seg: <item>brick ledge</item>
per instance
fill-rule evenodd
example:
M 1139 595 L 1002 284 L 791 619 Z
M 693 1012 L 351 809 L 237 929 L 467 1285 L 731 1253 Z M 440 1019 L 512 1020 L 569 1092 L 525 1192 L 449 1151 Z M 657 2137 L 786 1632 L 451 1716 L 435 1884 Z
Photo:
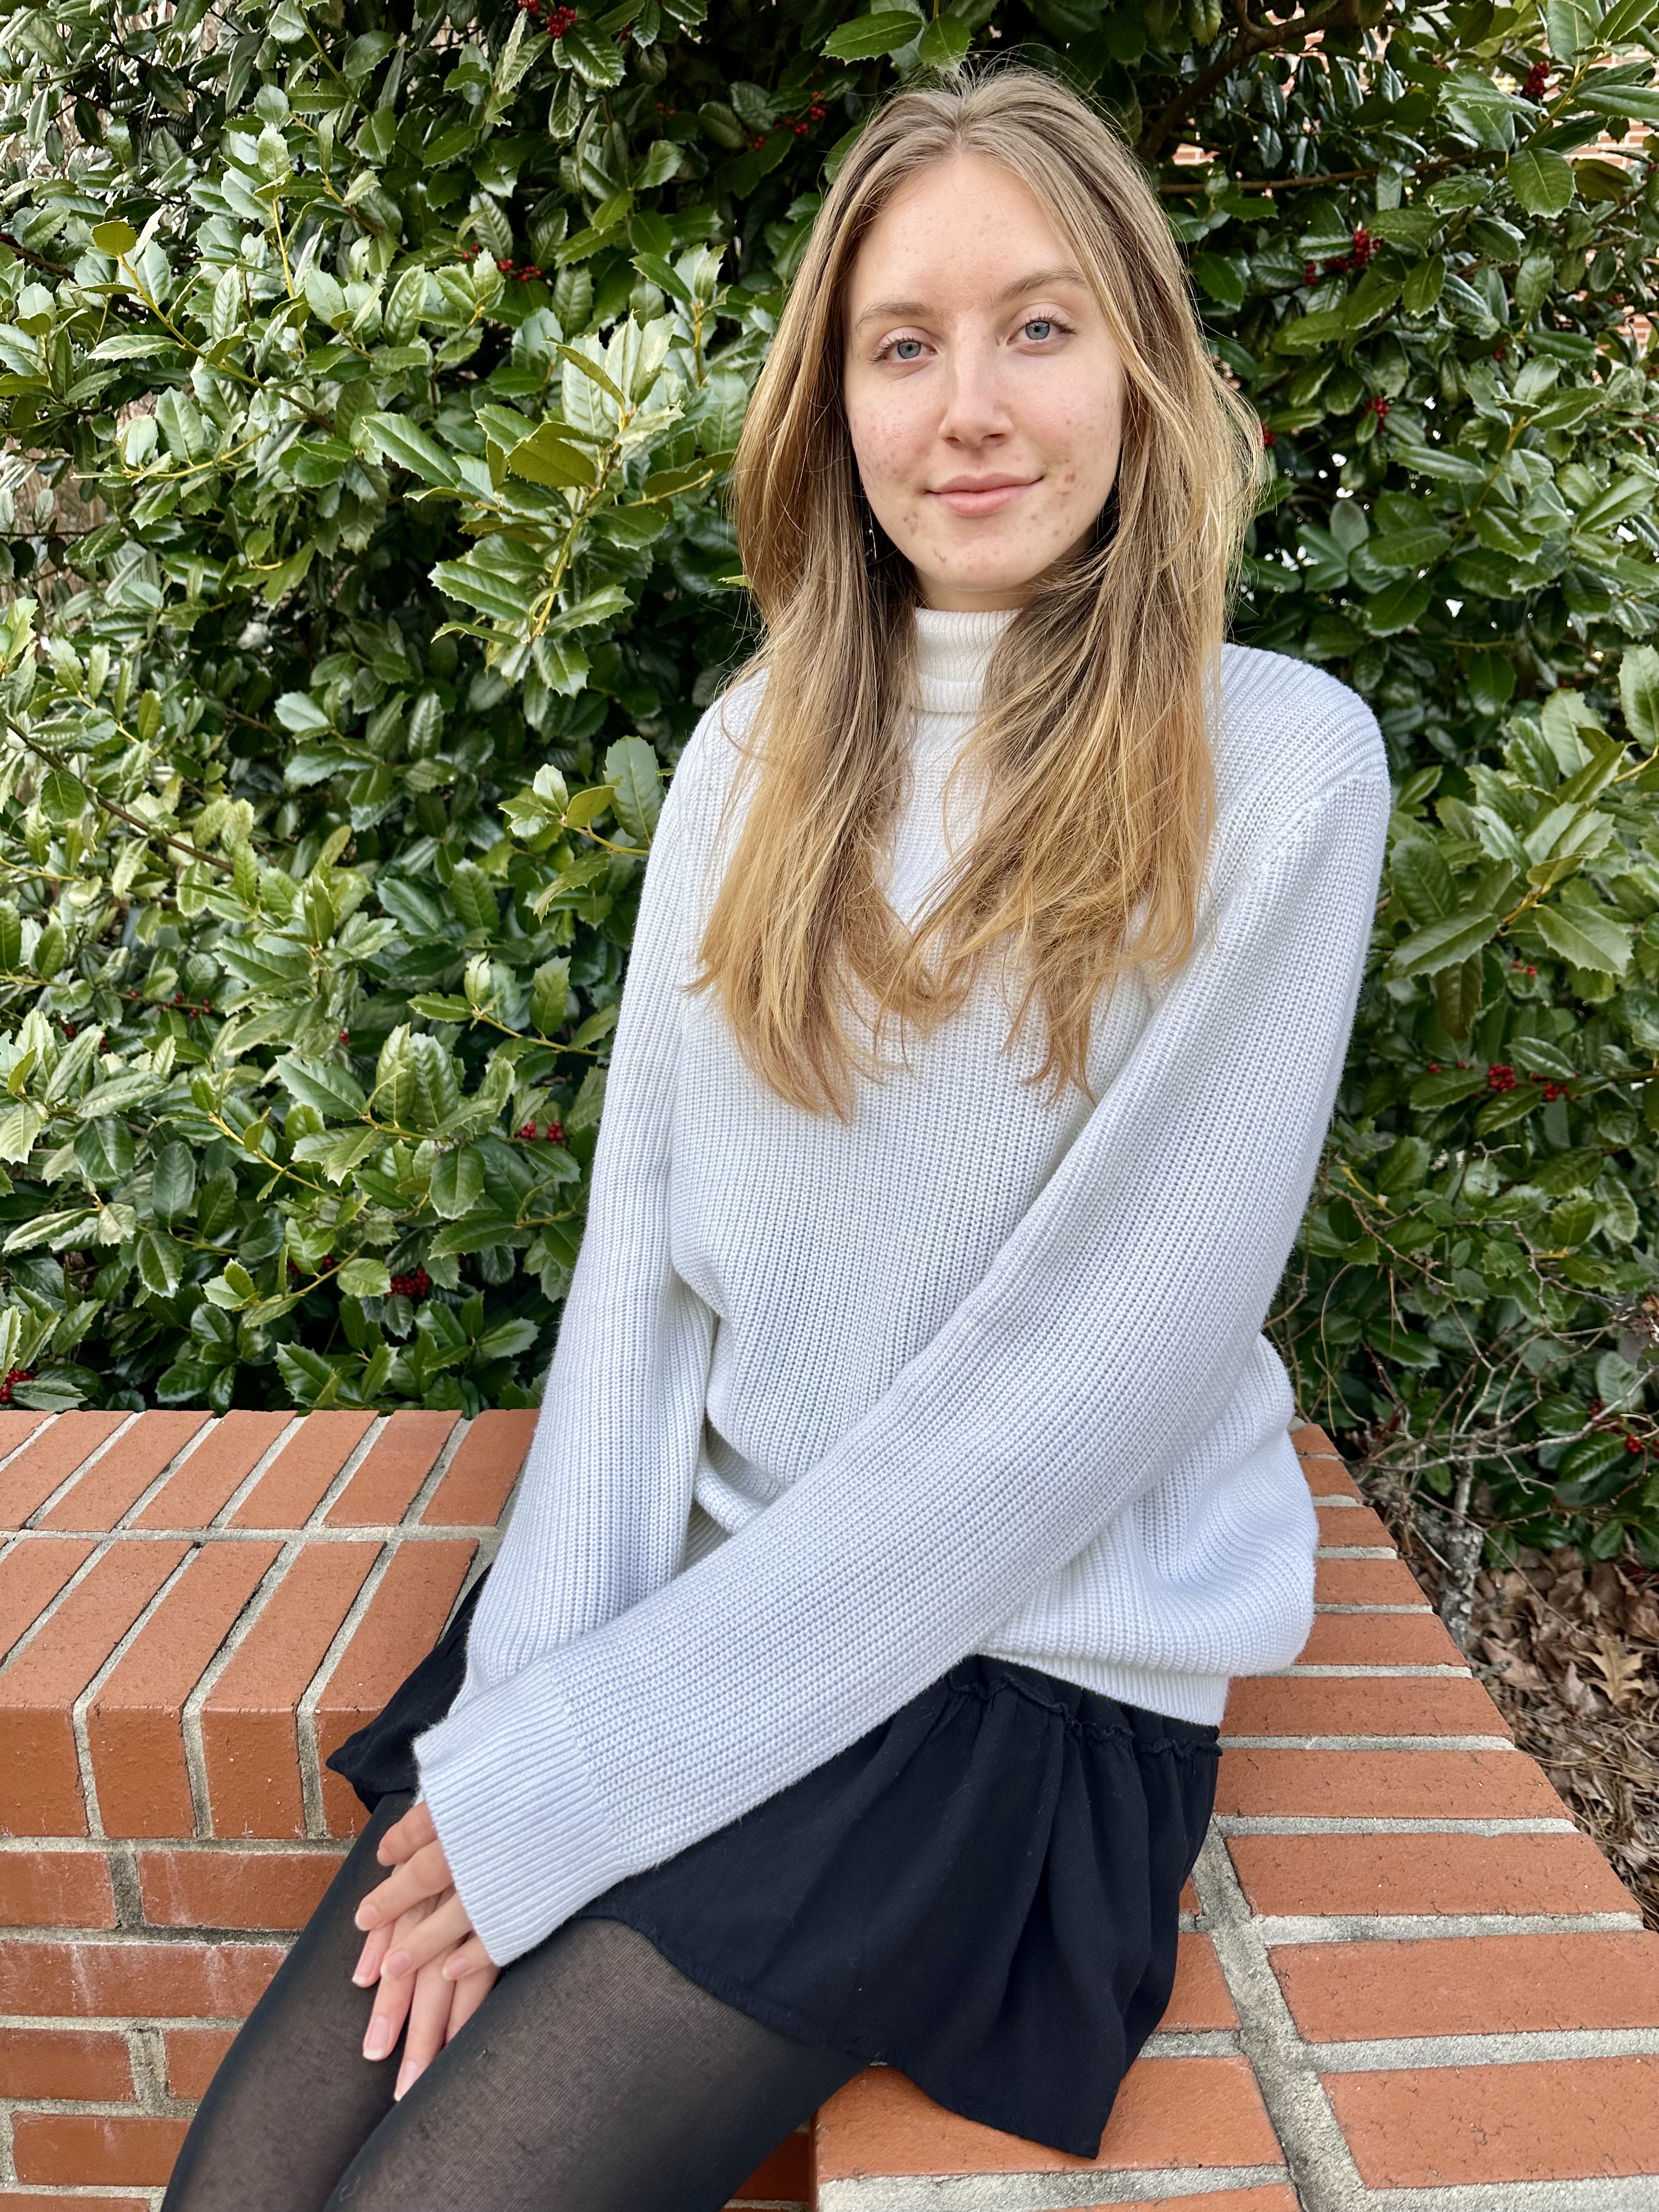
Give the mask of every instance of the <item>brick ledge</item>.
M 763 2212 L 1048 2212 L 1134 2204 L 1194 2212 L 1659 2212 L 1659 1940 L 1472 1675 L 1322 1431 L 1303 1427 L 1295 1440 L 1322 1521 L 1316 1626 L 1296 1666 L 1233 1686 L 1215 1819 L 1184 1902 L 1179 1974 L 1169 2013 L 1126 2083 L 1097 2160 L 1075 2160 L 945 2114 L 890 2069 L 863 2074 L 770 2159 L 733 2203 Z M 74 2204 L 149 2212 L 211 2069 L 362 1823 L 355 1799 L 320 1761 L 401 1680 L 492 1550 L 534 1423 L 529 1414 L 0 1414 L 0 2212 Z

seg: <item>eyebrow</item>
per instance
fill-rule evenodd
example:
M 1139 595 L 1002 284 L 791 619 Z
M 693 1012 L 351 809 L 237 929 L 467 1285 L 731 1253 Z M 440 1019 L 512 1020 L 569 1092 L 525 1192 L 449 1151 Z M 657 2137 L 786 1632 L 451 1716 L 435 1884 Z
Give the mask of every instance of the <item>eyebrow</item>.
M 1086 289 L 1086 280 L 1080 271 L 1066 264 L 1033 270 L 1003 288 L 993 299 L 993 306 L 1000 307 L 1017 296 L 1061 283 Z M 931 302 L 914 300 L 887 300 L 872 303 L 859 315 L 852 327 L 856 331 L 868 322 L 878 319 L 921 317 L 930 313 Z

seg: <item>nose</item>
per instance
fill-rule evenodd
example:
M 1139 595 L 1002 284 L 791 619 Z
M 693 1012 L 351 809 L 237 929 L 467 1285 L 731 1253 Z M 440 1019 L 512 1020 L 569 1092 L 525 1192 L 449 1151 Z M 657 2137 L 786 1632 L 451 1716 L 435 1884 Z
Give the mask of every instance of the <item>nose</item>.
M 948 441 L 969 446 L 981 445 L 987 438 L 1006 434 L 1010 426 L 1002 378 L 1000 352 L 994 339 L 968 335 L 952 340 L 947 353 L 942 385 L 943 403 L 938 433 Z

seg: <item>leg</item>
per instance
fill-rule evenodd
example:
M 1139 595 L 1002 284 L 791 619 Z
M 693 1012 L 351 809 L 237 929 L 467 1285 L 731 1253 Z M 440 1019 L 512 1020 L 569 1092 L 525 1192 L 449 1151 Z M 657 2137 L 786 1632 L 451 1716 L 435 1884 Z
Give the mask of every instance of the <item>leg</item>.
M 392 2107 L 398 2053 L 371 2064 L 361 2054 L 374 1990 L 356 1989 L 349 1978 L 363 1939 L 353 1921 L 360 1899 L 386 1875 L 374 1854 L 380 1837 L 411 1802 L 406 1793 L 383 1799 L 365 1832 L 358 1838 L 279 1971 L 233 2043 L 191 2126 L 165 2197 L 163 2212 L 318 2212 L 364 2141 Z
M 410 2212 L 410 2207 L 442 2206 L 445 2212 L 715 2212 L 779 2142 L 862 2066 L 859 2058 L 797 2041 L 726 2005 L 678 1973 L 643 1936 L 619 1921 L 574 1920 L 507 1968 L 479 2008 L 369 2136 L 328 2202 L 328 2212 Z

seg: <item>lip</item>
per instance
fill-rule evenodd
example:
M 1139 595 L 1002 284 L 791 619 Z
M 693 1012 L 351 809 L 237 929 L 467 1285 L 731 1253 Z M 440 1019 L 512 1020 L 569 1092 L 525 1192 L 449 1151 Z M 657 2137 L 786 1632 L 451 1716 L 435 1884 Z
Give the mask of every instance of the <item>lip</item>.
M 975 479 L 962 477 L 933 490 L 929 495 L 939 500 L 957 514 L 969 517 L 994 514 L 1012 502 L 1021 492 L 1030 488 L 1037 479 L 1021 479 L 1005 475 L 994 475 Z

